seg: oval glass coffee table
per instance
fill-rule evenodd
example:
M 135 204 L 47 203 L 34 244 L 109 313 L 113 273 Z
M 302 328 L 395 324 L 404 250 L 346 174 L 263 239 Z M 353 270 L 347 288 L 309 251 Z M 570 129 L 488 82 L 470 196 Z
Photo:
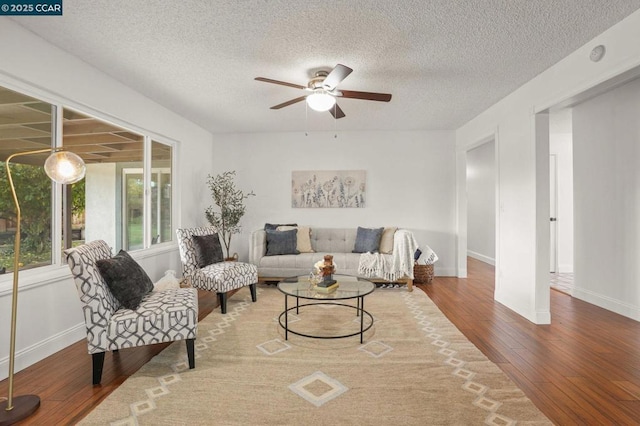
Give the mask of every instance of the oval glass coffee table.
M 286 279 L 278 283 L 278 288 L 285 296 L 284 310 L 279 317 L 279 323 L 285 332 L 285 340 L 288 340 L 288 332 L 301 336 L 320 339 L 334 339 L 345 338 L 360 335 L 360 343 L 363 343 L 363 334 L 373 326 L 374 319 L 372 315 L 364 309 L 364 298 L 375 290 L 375 286 L 372 282 L 359 278 L 341 275 L 332 276 L 339 284 L 338 288 L 328 293 L 315 290 L 308 276 L 303 276 Z M 301 308 L 308 307 L 307 309 L 321 309 L 321 305 L 335 305 L 341 308 L 354 309 L 356 317 L 360 319 L 359 330 L 342 334 L 319 334 L 291 329 L 289 317 L 293 310 L 296 315 L 300 315 Z M 295 306 L 289 307 L 289 300 L 292 296 L 295 300 Z M 355 299 L 355 306 L 347 302 Z

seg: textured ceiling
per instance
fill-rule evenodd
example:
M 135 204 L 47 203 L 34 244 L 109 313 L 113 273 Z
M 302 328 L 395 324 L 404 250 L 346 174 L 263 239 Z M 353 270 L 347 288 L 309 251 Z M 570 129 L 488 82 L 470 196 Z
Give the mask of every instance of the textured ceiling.
M 640 8 L 640 0 L 324 0 L 182 0 L 64 0 L 64 17 L 14 17 L 16 22 L 154 100 L 215 133 L 322 130 L 367 130 L 455 129 L 608 28 Z M 306 93 L 296 89 L 254 81 L 259 76 L 305 85 L 315 70 L 333 68 L 338 62 L 355 69 L 340 85 L 342 89 L 393 93 L 391 103 L 346 99 L 338 100 L 347 117 L 334 121 L 329 113 L 307 112 L 304 101 L 277 111 L 268 108 Z

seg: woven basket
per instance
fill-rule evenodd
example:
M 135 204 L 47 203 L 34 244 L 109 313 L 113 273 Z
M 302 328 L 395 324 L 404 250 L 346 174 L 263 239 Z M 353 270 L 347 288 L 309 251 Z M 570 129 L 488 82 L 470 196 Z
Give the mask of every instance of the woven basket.
M 414 264 L 414 283 L 429 283 L 433 280 L 434 274 L 434 268 L 433 264 L 426 265 L 420 264 Z

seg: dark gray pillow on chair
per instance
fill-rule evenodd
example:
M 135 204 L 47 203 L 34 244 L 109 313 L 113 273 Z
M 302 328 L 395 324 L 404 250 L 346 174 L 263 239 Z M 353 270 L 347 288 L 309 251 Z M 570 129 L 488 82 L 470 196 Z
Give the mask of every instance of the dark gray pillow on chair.
M 224 257 L 218 234 L 214 234 L 201 236 L 192 235 L 197 263 L 199 268 L 202 268 L 209 265 L 223 261 Z
M 266 230 L 266 241 L 267 243 L 266 256 L 293 254 L 297 254 L 301 253 L 297 249 L 297 229 L 292 229 L 294 230 L 282 231 Z
M 121 304 L 125 308 L 134 310 L 138 307 L 144 296 L 153 290 L 153 283 L 149 277 L 139 264 L 124 250 L 120 250 L 120 252 L 112 258 L 97 260 L 96 265 L 101 274 L 114 296 Z
M 296 224 L 277 224 L 265 223 L 264 229 L 265 231 L 272 230 L 278 230 L 276 229 L 280 226 L 292 226 L 296 227 L 298 225 Z
M 381 238 L 384 228 L 366 228 L 358 227 L 357 232 L 355 244 L 354 248 L 352 252 L 355 253 L 365 253 L 367 252 L 374 253 L 378 252 Z

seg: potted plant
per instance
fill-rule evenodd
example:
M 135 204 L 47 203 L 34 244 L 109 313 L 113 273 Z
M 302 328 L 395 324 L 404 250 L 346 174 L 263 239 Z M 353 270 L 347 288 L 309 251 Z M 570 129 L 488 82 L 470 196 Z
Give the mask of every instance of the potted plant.
M 232 235 L 240 232 L 241 230 L 239 223 L 245 212 L 244 200 L 251 196 L 255 195 L 252 191 L 245 194 L 242 190 L 236 189 L 234 179 L 235 175 L 235 171 L 228 171 L 214 176 L 208 175 L 207 183 L 210 189 L 213 200 L 218 209 L 211 205 L 206 209 L 205 214 L 208 221 L 220 236 L 226 252 L 226 258 L 231 259 L 229 251 Z

